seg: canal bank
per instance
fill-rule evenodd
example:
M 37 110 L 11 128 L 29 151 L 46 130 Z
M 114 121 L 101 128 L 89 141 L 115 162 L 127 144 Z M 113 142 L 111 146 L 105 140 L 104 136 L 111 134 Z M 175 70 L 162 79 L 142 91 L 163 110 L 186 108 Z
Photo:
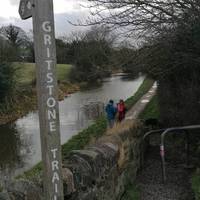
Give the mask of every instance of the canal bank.
M 35 63 L 12 62 L 12 67 L 15 71 L 14 85 L 12 87 L 12 91 L 7 94 L 4 101 L 0 103 L 0 125 L 12 122 L 24 116 L 30 112 L 37 109 L 36 102 L 37 102 L 36 98 L 37 94 L 36 87 L 36 72 Z M 80 89 L 78 84 L 72 84 L 69 79 L 69 74 L 71 70 L 72 66 L 67 64 L 57 64 L 56 68 L 58 80 L 59 98 L 62 100 L 66 93 L 70 93 L 75 92 Z
M 4 148 L 1 149 L 0 154 L 2 159 L 1 164 L 1 179 L 3 182 L 5 177 L 9 178 L 17 175 L 29 169 L 41 160 L 40 153 L 39 126 L 37 112 L 31 112 L 31 113 L 11 124 L 5 126 L 1 126 L 1 144 Z M 82 92 L 75 93 L 61 101 L 60 105 L 62 144 L 69 140 L 73 135 L 87 127 L 95 121 L 89 116 L 87 116 L 85 112 L 83 112 L 82 107 L 86 102 L 95 101 L 99 101 L 106 102 L 109 98 L 113 98 L 115 102 L 122 98 L 126 99 L 136 92 L 138 88 L 141 84 L 143 80 L 143 76 L 133 80 L 120 75 L 105 79 L 104 83 L 101 87 L 94 89 Z M 94 130 L 94 128 L 90 128 L 90 130 Z M 73 147 L 76 148 L 76 145 Z M 73 142 L 70 144 L 74 144 Z M 69 147 L 65 147 L 68 149 Z
M 8 98 L 7 99 L 1 106 L 0 104 L 0 125 L 2 125 L 13 122 L 20 118 L 21 118 L 30 112 L 36 110 L 37 108 L 36 90 L 34 86 L 29 86 L 25 88 L 18 88 L 15 92 L 12 97 Z M 76 92 L 79 91 L 79 85 L 77 84 L 72 84 L 67 82 L 65 83 L 61 83 L 57 86 L 59 86 L 59 99 L 61 100 L 65 98 L 65 96 Z
M 104 146 L 97 148 L 103 148 L 101 153 L 101 151 L 98 153 L 102 160 L 102 162 L 105 162 L 106 169 L 105 174 L 109 173 L 111 176 L 115 174 L 116 176 L 122 170 L 124 170 L 124 168 L 128 163 L 127 162 L 132 156 L 130 155 L 134 155 L 131 153 L 132 151 L 135 155 L 139 153 L 139 146 L 141 139 L 140 135 L 141 131 L 140 126 L 141 125 L 136 122 L 128 120 L 124 120 L 126 121 L 118 125 L 119 128 L 112 135 L 111 131 L 107 132 L 105 136 L 101 137 L 98 140 L 97 144 L 91 145 L 88 150 L 88 152 L 94 150 L 90 149 L 93 145 L 95 149 L 99 142 Z M 116 180 L 110 179 L 105 178 L 103 182 L 106 181 L 104 187 L 105 185 L 105 193 L 101 193 L 101 187 L 97 187 L 94 185 L 95 189 L 96 187 L 97 192 L 93 193 L 85 191 L 86 192 L 82 191 L 84 194 L 85 192 L 90 195 L 96 194 L 95 195 L 95 197 L 97 193 L 101 194 L 97 199 L 101 199 L 101 197 L 100 196 L 110 197 L 114 195 L 113 197 L 123 192 L 125 186 L 126 178 L 126 174 L 131 172 L 132 171 L 133 171 L 131 167 L 131 171 L 129 171 L 125 170 L 125 172 L 120 175 L 119 180 L 118 178 L 119 184 L 116 188 L 120 189 L 119 190 L 118 193 L 109 193 L 110 189 L 106 186 L 107 181 L 111 182 Z M 33 191 L 34 187 L 30 182 L 23 181 L 25 177 L 23 177 L 23 180 L 15 182 L 11 184 L 14 189 L 10 190 L 10 192 L 16 190 L 16 191 L 20 189 L 22 193 L 22 189 L 27 192 L 31 188 L 33 189 L 30 191 Z M 65 173 L 64 180 L 65 190 L 65 194 L 66 196 L 68 192 L 73 193 L 73 184 L 71 182 L 65 182 L 68 180 L 73 180 L 69 172 L 64 169 L 64 175 Z M 85 161 L 89 162 L 92 168 L 92 170 L 94 166 L 96 168 L 101 162 L 99 161 L 95 161 L 94 164 L 90 163 L 94 161 L 90 160 L 92 161 L 87 160 L 87 158 L 86 154 L 87 150 L 83 150 L 79 151 L 73 151 L 71 155 L 70 153 L 70 158 L 74 153 L 80 156 L 84 156 L 82 157 Z M 133 161 L 134 167 L 134 173 L 136 172 L 139 166 L 140 165 L 138 165 L 140 161 L 137 158 L 137 165 L 135 165 L 136 163 L 135 156 Z M 95 172 L 94 176 L 101 176 L 101 173 L 105 173 L 103 172 L 103 168 L 99 166 L 98 169 L 99 173 Z M 97 159 L 94 157 L 94 153 L 91 152 L 93 154 L 88 154 L 88 160 L 89 159 Z M 80 165 L 73 165 L 76 166 L 81 166 L 80 171 L 82 167 L 84 167 L 86 171 L 90 169 L 80 163 Z M 69 156 L 66 158 L 64 158 L 64 166 L 66 165 L 66 161 L 69 160 Z M 84 179 L 84 184 L 88 184 L 86 177 Z M 80 172 L 81 173 L 80 175 L 84 177 L 87 174 Z M 118 159 L 117 166 L 114 160 Z M 106 157 L 102 156 L 104 155 L 104 150 L 105 152 L 107 156 Z M 89 173 L 91 178 L 87 177 L 92 180 L 91 173 L 87 172 Z M 132 154 L 126 154 L 127 151 L 131 151 L 129 152 Z M 78 184 L 82 184 L 82 181 L 78 182 L 77 182 Z M 24 184 L 25 182 L 27 186 L 24 188 Z M 119 149 L 120 154 L 116 153 L 118 152 L 118 147 Z M 116 168 L 117 172 L 112 170 Z M 90 185 L 87 185 L 88 189 L 90 188 Z M 120 171 L 117 170 L 118 166 L 120 169 Z M 34 178 L 38 177 L 36 175 L 35 173 Z M 110 153 L 106 153 L 107 149 Z M 101 178 L 98 182 L 102 182 Z M 81 191 L 79 191 L 79 195 L 81 195 Z M 70 177 L 67 178 L 66 180 L 66 175 Z M 75 183 L 78 180 L 74 179 Z M 111 142 L 108 145 L 107 142 Z M 113 146 L 117 145 L 116 148 Z M 115 190 L 115 187 L 114 188 L 110 188 Z M 112 165 L 116 167 L 113 168 Z M 40 181 L 41 181 L 41 175 L 40 177 Z M 19 186 L 17 190 L 17 185 Z M 93 199 L 93 195 L 92 198 L 90 199 Z M 81 148 L 76 148 L 79 149 Z M 117 187 L 119 186 L 120 188 Z
M 105 117 L 101 117 L 94 123 L 87 128 L 80 132 L 76 135 L 72 137 L 69 141 L 62 145 L 62 151 L 63 159 L 67 158 L 71 152 L 71 151 L 79 149 L 83 149 L 87 145 L 95 143 L 99 137 L 100 138 L 106 131 L 107 129 L 107 121 Z M 133 114 L 131 108 L 137 103 L 139 99 L 143 97 L 143 95 L 147 93 L 148 91 L 152 86 L 154 82 L 152 79 L 150 79 L 146 78 L 142 83 L 138 89 L 133 96 L 129 97 L 125 102 L 128 110 L 128 114 L 126 115 L 130 116 Z M 38 177 L 40 177 L 42 168 L 41 167 L 41 162 L 34 167 L 30 170 L 26 171 L 22 176 L 18 176 L 20 177 L 31 180 L 38 181 Z

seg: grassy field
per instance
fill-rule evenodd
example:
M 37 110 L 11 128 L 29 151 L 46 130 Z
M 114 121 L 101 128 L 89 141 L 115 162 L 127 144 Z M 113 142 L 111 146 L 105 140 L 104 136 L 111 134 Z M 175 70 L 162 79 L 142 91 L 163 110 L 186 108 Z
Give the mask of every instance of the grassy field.
M 35 63 L 13 63 L 13 66 L 17 69 L 16 72 L 16 79 L 18 84 L 23 85 L 28 85 L 32 83 L 35 79 L 35 73 L 36 75 L 35 68 Z M 70 71 L 71 67 L 71 65 L 65 64 L 57 64 L 57 74 L 58 80 L 63 81 L 67 81 L 68 79 L 68 75 Z

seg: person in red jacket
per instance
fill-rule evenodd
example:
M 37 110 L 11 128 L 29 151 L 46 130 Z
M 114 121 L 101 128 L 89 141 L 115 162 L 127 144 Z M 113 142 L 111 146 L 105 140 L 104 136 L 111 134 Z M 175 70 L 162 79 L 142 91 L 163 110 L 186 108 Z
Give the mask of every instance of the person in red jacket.
M 117 105 L 118 117 L 118 121 L 121 122 L 125 117 L 126 109 L 124 101 L 121 99 Z

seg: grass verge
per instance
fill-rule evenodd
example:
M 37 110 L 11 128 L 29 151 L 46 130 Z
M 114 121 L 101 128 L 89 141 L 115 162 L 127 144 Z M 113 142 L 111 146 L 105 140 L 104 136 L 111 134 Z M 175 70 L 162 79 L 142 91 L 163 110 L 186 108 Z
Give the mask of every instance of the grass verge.
M 145 78 L 143 82 L 135 94 L 127 99 L 125 102 L 126 106 L 128 110 L 141 98 L 144 94 L 148 92 L 148 91 L 152 86 L 154 82 L 154 80 L 147 78 Z
M 192 188 L 194 192 L 195 196 L 195 200 L 200 200 L 200 169 L 198 169 L 194 175 L 192 177 Z
M 62 146 L 62 152 L 63 158 L 66 158 L 72 150 L 82 149 L 87 145 L 91 142 L 90 141 L 94 139 L 94 140 L 98 138 L 104 134 L 107 128 L 107 124 L 106 117 L 101 117 L 103 118 L 98 119 L 95 123 L 90 126 L 82 131 L 78 134 L 72 137 L 67 143 Z
M 158 98 L 156 94 L 147 105 L 143 112 L 141 114 L 140 112 L 139 118 L 143 120 L 145 120 L 151 118 L 159 119 L 160 114 L 159 111 L 158 102 Z

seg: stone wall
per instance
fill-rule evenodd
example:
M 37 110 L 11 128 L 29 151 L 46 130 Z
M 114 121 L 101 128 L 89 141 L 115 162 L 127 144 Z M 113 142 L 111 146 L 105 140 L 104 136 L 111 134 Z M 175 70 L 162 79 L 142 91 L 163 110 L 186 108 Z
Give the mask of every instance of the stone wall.
M 139 122 L 131 120 L 125 120 L 125 121 L 117 125 L 106 133 L 106 135 L 101 138 L 93 145 L 89 146 L 83 150 L 72 151 L 68 158 L 63 163 L 64 190 L 65 194 L 65 199 L 72 200 L 119 200 L 125 190 L 126 184 L 133 183 L 140 166 L 141 160 L 141 156 L 142 126 Z M 26 183 L 22 181 L 18 181 L 9 189 L 9 193 L 0 193 L 0 199 L 31 200 L 42 199 L 40 190 L 30 183 Z

